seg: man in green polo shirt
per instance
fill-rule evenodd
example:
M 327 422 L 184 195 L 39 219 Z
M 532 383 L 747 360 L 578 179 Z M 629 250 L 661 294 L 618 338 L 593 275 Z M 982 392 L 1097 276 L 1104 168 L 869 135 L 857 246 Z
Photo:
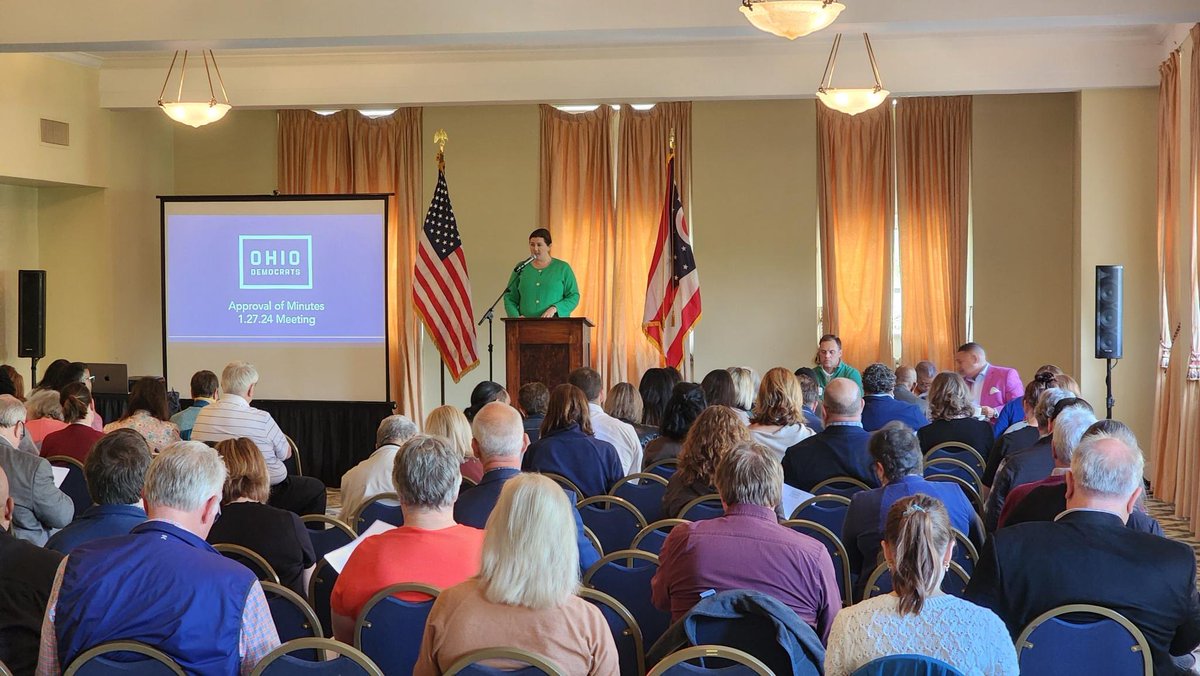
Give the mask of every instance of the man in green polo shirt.
M 822 395 L 828 382 L 836 378 L 847 378 L 858 384 L 861 397 L 862 389 L 862 382 L 860 372 L 842 360 L 842 342 L 838 336 L 831 334 L 825 334 L 819 339 L 816 361 L 817 366 L 815 370 L 817 382 Z

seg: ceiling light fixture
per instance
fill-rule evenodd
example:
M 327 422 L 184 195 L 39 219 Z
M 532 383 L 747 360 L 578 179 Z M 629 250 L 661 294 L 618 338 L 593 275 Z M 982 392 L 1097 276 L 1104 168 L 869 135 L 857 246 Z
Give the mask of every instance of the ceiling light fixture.
M 231 108 L 215 58 L 211 50 L 202 50 L 210 96 L 209 101 L 182 101 L 188 55 L 188 51 L 184 50 L 179 79 L 179 84 L 175 101 L 164 101 L 165 92 L 180 53 L 177 49 L 174 55 L 158 100 L 158 104 L 170 118 L 178 122 L 197 128 L 222 119 Z M 224 101 L 219 103 L 215 96 L 209 63 L 212 59 L 212 70 L 216 71 L 218 82 Z
M 741 12 L 757 29 L 792 40 L 826 28 L 835 21 L 846 6 L 832 0 L 742 0 Z
M 890 92 L 882 87 L 878 68 L 868 35 L 864 32 L 863 36 L 875 83 L 874 88 L 839 89 L 832 87 L 832 76 L 842 35 L 839 33 L 835 38 L 829 59 L 820 85 L 816 93 L 817 97 L 829 108 L 851 115 L 855 115 L 877 107 L 887 98 Z

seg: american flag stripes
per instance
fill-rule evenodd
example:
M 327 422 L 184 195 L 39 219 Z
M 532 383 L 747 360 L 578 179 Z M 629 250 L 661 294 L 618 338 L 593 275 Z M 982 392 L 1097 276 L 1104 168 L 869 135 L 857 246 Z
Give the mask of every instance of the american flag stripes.
M 454 381 L 458 382 L 462 376 L 478 364 L 475 327 L 472 317 L 471 294 L 466 258 L 453 212 L 443 168 L 439 167 L 437 185 L 418 240 L 416 262 L 414 266 L 413 295 L 416 308 Z
M 688 227 L 675 179 L 674 166 L 675 159 L 673 152 L 667 163 L 667 189 L 653 256 L 648 276 L 643 322 L 643 330 L 664 356 L 667 366 L 681 368 L 684 355 L 684 340 L 701 317 L 701 299 L 698 275 Z

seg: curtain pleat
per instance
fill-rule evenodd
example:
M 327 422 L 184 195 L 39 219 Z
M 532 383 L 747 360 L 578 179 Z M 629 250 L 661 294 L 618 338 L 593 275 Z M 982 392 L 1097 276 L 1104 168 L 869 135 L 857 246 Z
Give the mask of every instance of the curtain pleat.
M 676 174 L 681 200 L 690 226 L 691 128 L 691 102 L 670 102 L 658 104 L 650 110 L 638 111 L 626 105 L 620 108 L 617 156 L 617 187 L 616 228 L 611 250 L 613 275 L 612 308 L 613 320 L 605 338 L 611 345 L 605 376 L 608 383 L 625 381 L 637 383 L 642 372 L 662 364 L 662 355 L 646 337 L 641 328 L 643 318 L 647 278 L 667 189 L 666 168 L 671 132 L 675 134 Z M 690 379 L 699 379 L 693 374 L 684 374 Z
M 389 193 L 387 230 L 389 248 L 387 252 L 389 352 L 391 394 L 399 411 L 415 420 L 424 419 L 421 398 L 421 350 L 419 324 L 412 306 L 411 273 L 414 261 L 417 229 L 421 226 L 421 108 L 403 108 L 388 116 L 370 119 L 355 111 L 342 111 L 325 117 L 306 110 L 283 110 L 279 112 L 279 191 L 285 194 Z
M 902 318 L 902 363 L 913 364 L 925 359 L 942 364 L 952 363 L 957 346 L 966 341 L 966 279 L 970 178 L 972 100 L 969 96 L 905 98 L 896 107 L 897 176 Z
M 872 362 L 893 363 L 891 330 L 893 191 L 893 137 L 890 105 L 883 105 L 855 116 L 847 115 L 817 104 L 818 154 L 818 197 L 823 277 L 823 321 L 826 332 L 840 335 L 844 349 L 843 360 L 861 368 Z
M 1189 68 L 1190 96 L 1190 116 L 1189 120 L 1191 147 L 1186 176 L 1187 205 L 1182 224 L 1187 248 L 1186 279 L 1182 289 L 1186 294 L 1187 308 L 1181 312 L 1182 325 L 1186 338 L 1178 343 L 1180 349 L 1187 348 L 1187 363 L 1180 359 L 1179 368 L 1171 368 L 1181 384 L 1172 395 L 1178 397 L 1178 402 L 1172 401 L 1168 424 L 1176 427 L 1175 441 L 1179 455 L 1188 460 L 1185 476 L 1189 480 L 1184 502 L 1188 508 L 1182 512 L 1189 518 L 1193 533 L 1200 532 L 1200 472 L 1198 465 L 1200 461 L 1200 259 L 1200 145 L 1200 23 L 1191 30 L 1191 56 Z M 1176 512 L 1181 511 L 1177 503 Z

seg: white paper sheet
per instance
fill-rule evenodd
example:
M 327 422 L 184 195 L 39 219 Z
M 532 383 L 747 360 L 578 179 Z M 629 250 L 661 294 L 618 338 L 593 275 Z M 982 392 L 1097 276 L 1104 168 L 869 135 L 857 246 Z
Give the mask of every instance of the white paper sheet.
M 785 483 L 783 485 L 782 500 L 783 513 L 788 519 L 798 506 L 806 500 L 815 496 L 811 493 L 798 489 Z
M 353 541 L 326 554 L 325 558 L 334 569 L 340 575 L 354 550 L 367 538 L 390 530 L 397 527 L 380 520 L 377 520 Z
M 68 475 L 70 471 L 68 467 L 51 466 L 55 485 L 60 488 Z

